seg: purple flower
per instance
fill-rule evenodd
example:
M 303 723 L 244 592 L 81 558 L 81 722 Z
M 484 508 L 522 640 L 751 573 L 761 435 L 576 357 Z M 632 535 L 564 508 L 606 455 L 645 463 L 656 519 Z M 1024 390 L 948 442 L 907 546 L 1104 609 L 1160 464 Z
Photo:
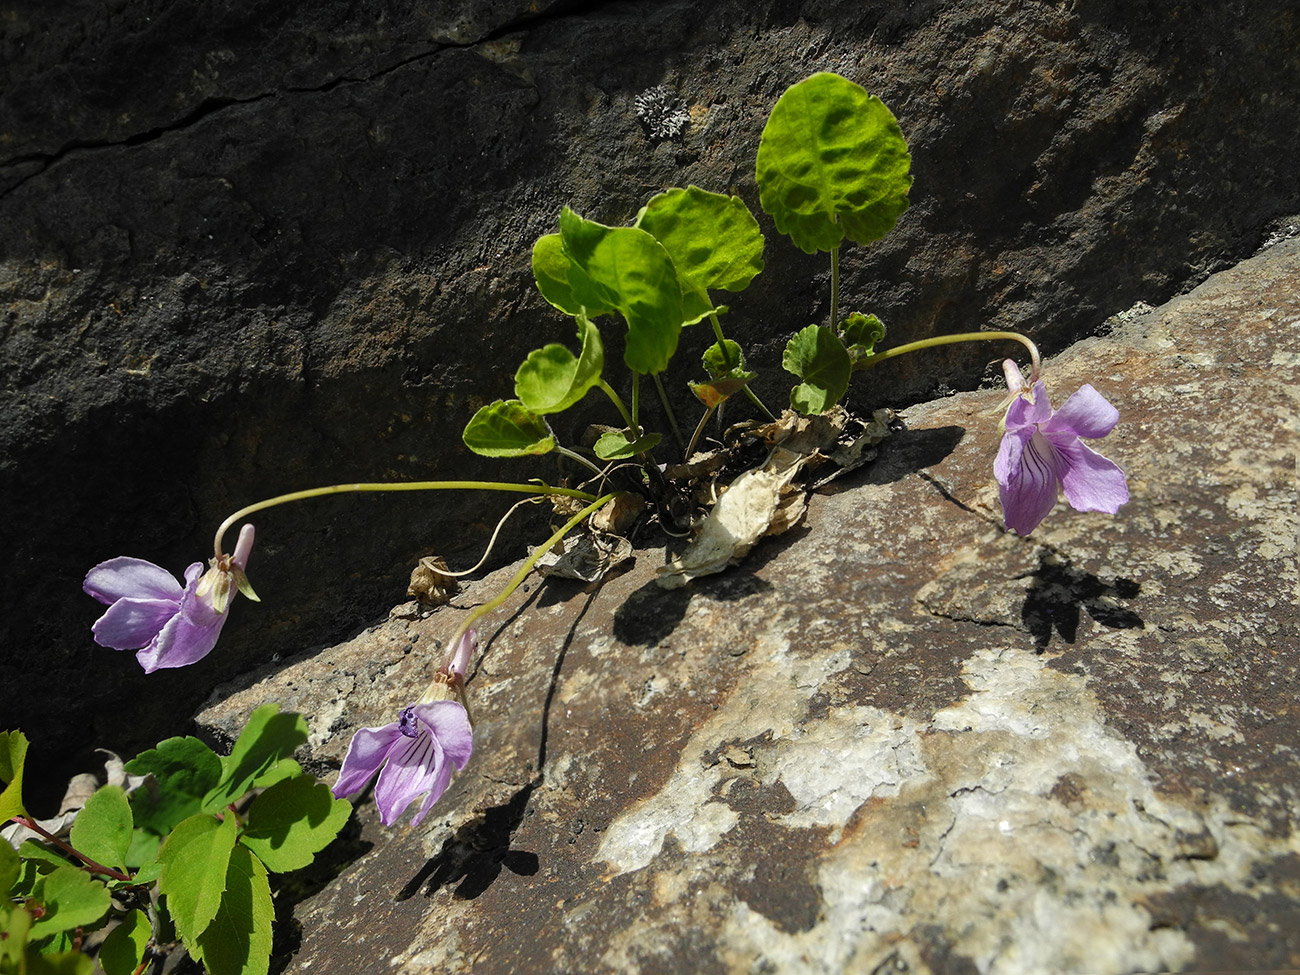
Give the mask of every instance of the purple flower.
M 379 728 L 362 728 L 354 735 L 332 793 L 339 798 L 356 793 L 378 772 L 374 795 L 382 823 L 391 827 L 411 802 L 424 795 L 424 800 L 411 822 L 418 825 L 447 788 L 453 771 L 464 768 L 472 753 L 472 729 L 466 709 L 461 703 L 451 700 L 438 700 L 409 706 L 402 710 L 398 721 Z
M 1034 382 L 1031 394 L 1025 394 L 1019 372 L 1012 363 L 1007 370 L 1008 383 L 1014 398 L 1006 413 L 1004 434 L 994 466 L 1006 525 L 1021 535 L 1028 535 L 1055 506 L 1059 488 L 1063 488 L 1067 502 L 1076 510 L 1114 513 L 1130 498 L 1123 470 L 1081 442 L 1079 438 L 1098 439 L 1107 435 L 1117 423 L 1120 413 L 1090 385 L 1085 385 L 1069 397 L 1059 410 L 1053 410 L 1042 381 Z
M 138 558 L 118 557 L 99 564 L 89 571 L 82 586 L 85 592 L 110 607 L 91 627 L 97 644 L 117 650 L 137 650 L 136 656 L 146 673 L 193 664 L 207 655 L 214 647 L 226 619 L 230 601 L 237 590 L 257 600 L 244 574 L 254 537 L 252 525 L 243 526 L 233 555 L 214 558 L 206 572 L 198 561 L 186 569 L 184 586 L 162 567 Z

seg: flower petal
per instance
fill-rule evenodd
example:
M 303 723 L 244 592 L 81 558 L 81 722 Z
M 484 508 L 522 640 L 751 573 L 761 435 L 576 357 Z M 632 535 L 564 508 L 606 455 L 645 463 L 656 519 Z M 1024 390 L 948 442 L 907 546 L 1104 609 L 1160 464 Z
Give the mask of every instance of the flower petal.
M 147 674 L 162 669 L 183 667 L 194 663 L 206 656 L 214 648 L 226 618 L 223 614 L 210 624 L 197 624 L 179 612 L 170 620 L 150 643 L 135 655 Z
M 436 738 L 448 761 L 454 764 L 456 770 L 463 769 L 472 754 L 473 732 L 465 707 L 452 699 L 416 705 L 413 712 Z
M 1040 380 L 1033 387 L 1031 400 L 1023 396 L 1017 396 L 1008 407 L 1005 419 L 1005 428 L 1009 431 L 1018 430 L 1045 422 L 1050 419 L 1052 412 L 1051 404 L 1044 383 Z
M 395 741 L 402 737 L 397 722 L 395 722 L 382 727 L 359 729 L 354 735 L 345 757 L 336 782 L 331 791 L 338 799 L 359 792 L 380 769 Z
M 1061 479 L 1067 502 L 1078 511 L 1097 511 L 1113 514 L 1130 499 L 1124 472 L 1116 464 L 1076 439 L 1067 444 L 1057 445 L 1065 463 Z
M 87 573 L 83 586 L 85 592 L 103 603 L 110 604 L 122 598 L 128 598 L 178 601 L 182 592 L 182 586 L 166 569 L 144 560 L 127 557 L 118 557 L 98 564 Z
M 379 776 L 374 792 L 374 797 L 384 824 L 391 825 L 399 818 L 409 804 L 432 788 L 440 768 L 444 764 L 441 748 L 432 734 L 424 731 L 412 738 L 405 737 L 390 750 L 387 763 Z
M 1089 384 L 1085 384 L 1068 398 L 1062 406 L 1042 427 L 1046 434 L 1069 435 L 1091 439 L 1099 439 L 1109 434 L 1119 420 L 1119 411 Z
M 417 813 L 413 816 L 411 821 L 412 825 L 418 825 L 445 792 L 450 782 L 453 767 L 449 761 L 443 761 L 436 770 L 432 779 L 429 783 L 429 790 Z
M 1035 432 L 1021 451 L 1018 469 L 1008 470 L 1006 479 L 999 478 L 999 491 L 1006 526 L 1021 535 L 1028 535 L 1042 521 L 1055 505 L 1057 498 L 1061 463 L 1052 444 L 1040 432 Z M 995 472 L 1003 458 L 1001 449 L 995 465 Z M 1008 433 L 1003 442 L 1005 449 L 1008 439 L 1012 435 Z
M 136 650 L 149 644 L 179 611 L 178 601 L 173 599 L 154 599 L 120 598 L 91 626 L 95 641 L 102 646 L 118 650 Z

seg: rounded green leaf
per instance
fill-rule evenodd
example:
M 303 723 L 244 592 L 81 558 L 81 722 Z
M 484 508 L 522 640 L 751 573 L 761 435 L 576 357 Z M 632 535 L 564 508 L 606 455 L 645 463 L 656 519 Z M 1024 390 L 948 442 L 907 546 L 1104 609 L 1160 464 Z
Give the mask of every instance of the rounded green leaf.
M 794 335 L 787 345 L 782 362 L 784 368 L 805 381 L 791 390 L 791 407 L 806 414 L 820 413 L 834 405 L 846 392 L 851 372 L 851 360 L 841 341 L 828 326 L 810 325 Z
M 602 460 L 610 460 L 625 459 L 653 449 L 663 439 L 659 433 L 646 434 L 635 440 L 629 438 L 626 431 L 608 431 L 601 436 L 593 446 L 594 453 Z
M 27 738 L 19 731 L 0 732 L 0 782 L 5 786 L 0 792 L 0 823 L 4 823 L 12 817 L 26 814 L 22 801 L 22 785 L 23 769 L 28 743 Z
M 702 354 L 702 363 L 712 379 L 732 378 L 745 373 L 745 362 L 743 352 L 739 344 L 731 339 L 725 339 L 721 342 L 715 342 Z
M 165 835 L 178 823 L 199 811 L 203 797 L 220 781 L 222 768 L 220 759 L 206 744 L 192 736 L 168 738 L 125 764 L 125 771 L 133 775 L 153 774 L 157 785 L 138 789 L 131 794 L 130 801 L 136 825 L 160 836 Z
M 559 234 L 550 234 L 539 238 L 535 243 L 532 254 L 532 264 L 535 280 L 539 291 L 550 304 L 566 314 L 574 316 L 584 312 L 591 318 L 614 310 L 613 306 L 599 303 L 583 305 L 574 295 L 574 286 L 570 284 L 570 276 L 574 278 L 583 296 L 591 303 L 595 294 L 590 281 L 566 254 Z
M 132 812 L 125 790 L 117 786 L 104 786 L 91 795 L 73 822 L 69 839 L 75 849 L 104 865 L 124 870 L 134 827 Z
M 663 371 L 675 350 L 684 320 L 683 300 L 675 266 L 667 251 L 650 233 L 635 227 L 609 227 L 581 217 L 566 207 L 560 217 L 560 231 L 565 255 L 583 272 L 583 276 L 569 275 L 574 300 L 588 310 L 602 306 L 615 309 L 625 318 L 629 331 L 623 360 L 636 373 L 655 374 Z
M 0 840 L 0 903 L 4 903 L 4 898 L 18 879 L 21 868 L 21 861 L 19 855 L 7 841 Z
M 34 940 L 94 923 L 104 916 L 111 906 L 111 897 L 106 887 L 83 870 L 66 864 L 44 876 L 32 896 L 44 906 L 44 913 L 30 928 L 30 938 Z
M 756 170 L 762 208 L 773 217 L 776 227 L 806 253 L 834 250 L 845 236 L 864 245 L 885 236 L 908 205 L 910 154 L 895 117 L 883 103 L 860 86 L 840 76 L 823 71 L 787 89 L 775 105 L 760 140 Z
M 652 198 L 640 212 L 636 225 L 653 235 L 668 252 L 683 284 L 705 292 L 712 288 L 737 292 L 745 289 L 756 275 L 763 270 L 763 237 L 757 221 L 739 197 L 710 192 L 693 185 L 685 189 L 673 188 Z
M 604 362 L 603 344 L 598 329 L 580 312 L 577 317 L 581 349 L 577 358 L 563 345 L 551 344 L 531 353 L 515 374 L 515 394 L 526 408 L 539 415 L 560 412 L 576 404 L 600 380 Z
M 118 925 L 107 935 L 99 952 L 99 961 L 106 975 L 132 975 L 140 964 L 148 947 L 152 934 L 150 923 L 146 915 L 138 909 L 133 909 L 126 914 Z
M 548 453 L 556 446 L 555 438 L 545 420 L 528 409 L 517 400 L 495 402 L 478 410 L 468 423 L 462 435 L 463 442 L 474 452 L 487 457 L 515 457 Z
M 211 815 L 199 814 L 179 823 L 164 843 L 158 857 L 162 868 L 158 883 L 158 890 L 167 897 L 168 910 L 187 948 L 192 947 L 216 915 L 221 905 L 228 863 L 236 843 L 238 824 L 233 814 L 220 821 Z
M 274 909 L 266 867 L 243 846 L 236 846 L 231 852 L 225 878 L 225 888 L 219 911 L 194 944 L 185 943 L 193 956 L 202 962 L 209 975 L 267 975 L 272 945 L 272 928 Z
M 306 721 L 301 715 L 290 712 L 279 713 L 278 704 L 270 703 L 257 708 L 250 716 L 233 747 L 230 755 L 221 759 L 222 779 L 203 799 L 203 810 L 216 811 L 240 799 L 252 788 L 261 784 L 262 777 L 275 774 L 275 766 L 281 761 L 289 758 L 297 748 L 307 740 L 308 732 Z
M 246 825 L 241 841 L 273 872 L 285 872 L 307 866 L 318 852 L 330 843 L 347 822 L 352 806 L 345 800 L 334 798 L 328 786 L 306 774 L 276 784 L 257 797 L 249 808 Z

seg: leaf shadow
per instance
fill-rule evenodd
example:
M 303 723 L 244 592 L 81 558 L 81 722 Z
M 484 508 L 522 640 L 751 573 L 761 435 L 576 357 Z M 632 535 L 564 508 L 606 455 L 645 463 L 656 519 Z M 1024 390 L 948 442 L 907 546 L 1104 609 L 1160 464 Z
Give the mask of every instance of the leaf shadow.
M 1136 612 L 1119 604 L 1120 600 L 1133 600 L 1142 591 L 1139 582 L 1123 577 L 1108 582 L 1074 565 L 1068 558 L 1051 551 L 1040 553 L 1038 568 L 1015 578 L 1031 580 L 1021 611 L 1022 623 L 1034 639 L 1037 652 L 1042 653 L 1050 643 L 1054 632 L 1067 644 L 1074 644 L 1083 612 L 1101 625 L 1114 629 L 1142 629 L 1146 624 Z

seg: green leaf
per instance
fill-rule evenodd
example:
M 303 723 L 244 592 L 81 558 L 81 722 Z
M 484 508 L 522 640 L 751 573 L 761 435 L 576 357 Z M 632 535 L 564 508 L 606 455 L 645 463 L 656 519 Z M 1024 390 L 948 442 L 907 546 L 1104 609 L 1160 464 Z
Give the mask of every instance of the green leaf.
M 618 310 L 630 328 L 623 360 L 636 373 L 653 374 L 663 371 L 675 351 L 684 319 L 683 300 L 676 269 L 667 251 L 650 233 L 635 227 L 613 228 L 585 219 L 565 207 L 560 218 L 560 234 L 565 254 L 584 274 L 568 276 L 574 299 L 589 311 L 600 306 Z
M 886 331 L 885 327 L 878 317 L 855 312 L 847 316 L 841 324 L 841 337 L 844 344 L 848 349 L 851 358 L 856 364 L 857 360 L 868 358 L 874 354 L 874 345 L 883 339 Z
M 579 313 L 577 320 L 581 349 L 577 358 L 562 344 L 550 344 L 531 353 L 515 374 L 515 394 L 526 409 L 538 415 L 560 412 L 578 403 L 601 378 L 604 362 L 603 344 L 598 330 L 585 315 Z
M 289 758 L 297 747 L 307 741 L 308 731 L 306 721 L 301 715 L 288 712 L 279 714 L 278 705 L 273 703 L 261 706 L 253 712 L 228 757 L 221 760 L 223 773 L 218 785 L 205 796 L 202 807 L 204 811 L 214 811 L 238 800 L 280 761 Z
M 106 975 L 133 975 L 143 959 L 153 933 L 148 918 L 141 910 L 133 909 L 126 914 L 118 925 L 106 937 L 99 952 L 99 962 Z
M 92 975 L 94 968 L 94 960 L 79 951 L 70 951 L 53 954 L 32 954 L 30 948 L 26 960 L 25 975 Z
M 111 896 L 105 886 L 77 867 L 67 865 L 58 868 L 43 877 L 33 892 L 33 898 L 43 905 L 46 913 L 32 924 L 29 937 L 34 940 L 95 923 L 106 914 L 111 905 Z
M 736 292 L 744 290 L 763 267 L 762 255 L 764 242 L 758 223 L 740 197 L 713 193 L 692 185 L 685 189 L 673 188 L 652 198 L 638 214 L 636 225 L 653 235 L 666 249 L 676 269 L 684 294 L 690 289 L 702 294 L 705 306 L 712 307 L 706 291 L 713 288 Z
M 468 423 L 462 435 L 463 442 L 475 453 L 490 457 L 514 457 L 545 454 L 554 449 L 556 444 L 553 434 L 545 420 L 528 409 L 518 400 L 503 401 L 499 400 L 478 410 Z
M 757 374 L 746 373 L 743 352 L 739 344 L 726 338 L 722 343 L 715 342 L 702 354 L 702 363 L 712 379 L 747 377 L 751 379 Z
M 832 73 L 818 73 L 788 89 L 775 104 L 760 140 L 756 170 L 762 208 L 773 217 L 776 227 L 807 253 L 834 250 L 845 236 L 864 245 L 885 236 L 908 205 L 910 155 L 899 125 L 885 104 L 851 81 Z
M 217 915 L 191 948 L 191 953 L 201 960 L 210 975 L 267 975 L 272 945 L 272 926 L 274 911 L 266 867 L 243 846 L 236 846 L 231 853 L 225 879 L 225 892 Z
M 21 860 L 18 854 L 7 841 L 0 840 L 0 902 L 4 901 L 5 897 L 18 879 L 21 869 Z
M 4 783 L 4 787 L 0 794 L 0 824 L 16 816 L 26 815 L 22 800 L 22 784 L 23 768 L 29 740 L 19 731 L 0 732 L 0 783 Z
M 791 390 L 791 407 L 805 414 L 821 413 L 835 404 L 846 392 L 851 372 L 851 360 L 841 341 L 828 326 L 810 325 L 794 335 L 787 345 L 782 362 L 784 368 L 805 381 Z
M 156 785 L 149 783 L 131 793 L 130 799 L 135 825 L 163 837 L 178 823 L 199 811 L 204 796 L 216 786 L 221 777 L 221 760 L 212 749 L 194 736 L 168 738 L 125 764 L 125 772 L 134 775 L 153 775 Z
M 311 863 L 315 855 L 332 841 L 347 822 L 351 811 L 351 803 L 333 797 L 330 788 L 307 774 L 275 784 L 257 797 L 249 808 L 241 841 L 273 872 L 284 872 L 301 868 Z
M 28 839 L 23 842 L 19 849 L 20 858 L 28 864 L 34 865 L 41 874 L 47 873 L 56 868 L 69 865 L 69 859 L 59 852 L 46 845 L 43 841 Z
M 32 922 L 30 914 L 20 906 L 13 906 L 0 899 L 0 972 L 8 973 L 21 971 L 20 967 L 24 959 L 30 926 Z
M 235 817 L 230 815 L 220 822 L 211 815 L 199 814 L 180 823 L 166 840 L 159 854 L 162 871 L 158 883 L 158 890 L 167 897 L 167 906 L 178 932 L 188 948 L 192 948 L 219 910 L 226 878 L 227 866 L 236 843 L 238 825 Z
M 731 396 L 743 389 L 756 376 L 756 372 L 744 375 L 723 379 L 719 379 L 706 383 L 688 383 L 689 387 L 699 400 L 707 407 L 713 407 L 719 405 Z
M 592 283 L 582 270 L 565 254 L 560 234 L 551 234 L 539 238 L 533 247 L 532 266 L 537 287 L 547 301 L 562 312 L 574 316 L 585 313 L 587 317 L 592 318 L 616 310 L 613 306 L 600 303 L 591 303 L 595 294 Z M 589 301 L 585 305 L 574 296 L 575 285 L 570 284 L 571 277 L 576 284 L 577 289 Z
M 130 805 L 125 791 L 119 786 L 105 786 L 92 794 L 74 820 L 70 833 L 70 844 L 80 852 L 106 866 L 124 870 L 134 827 Z
M 607 431 L 596 442 L 593 447 L 594 452 L 600 459 L 607 460 L 625 459 L 651 450 L 658 445 L 662 438 L 658 433 L 647 434 L 634 440 L 629 437 L 627 431 Z

